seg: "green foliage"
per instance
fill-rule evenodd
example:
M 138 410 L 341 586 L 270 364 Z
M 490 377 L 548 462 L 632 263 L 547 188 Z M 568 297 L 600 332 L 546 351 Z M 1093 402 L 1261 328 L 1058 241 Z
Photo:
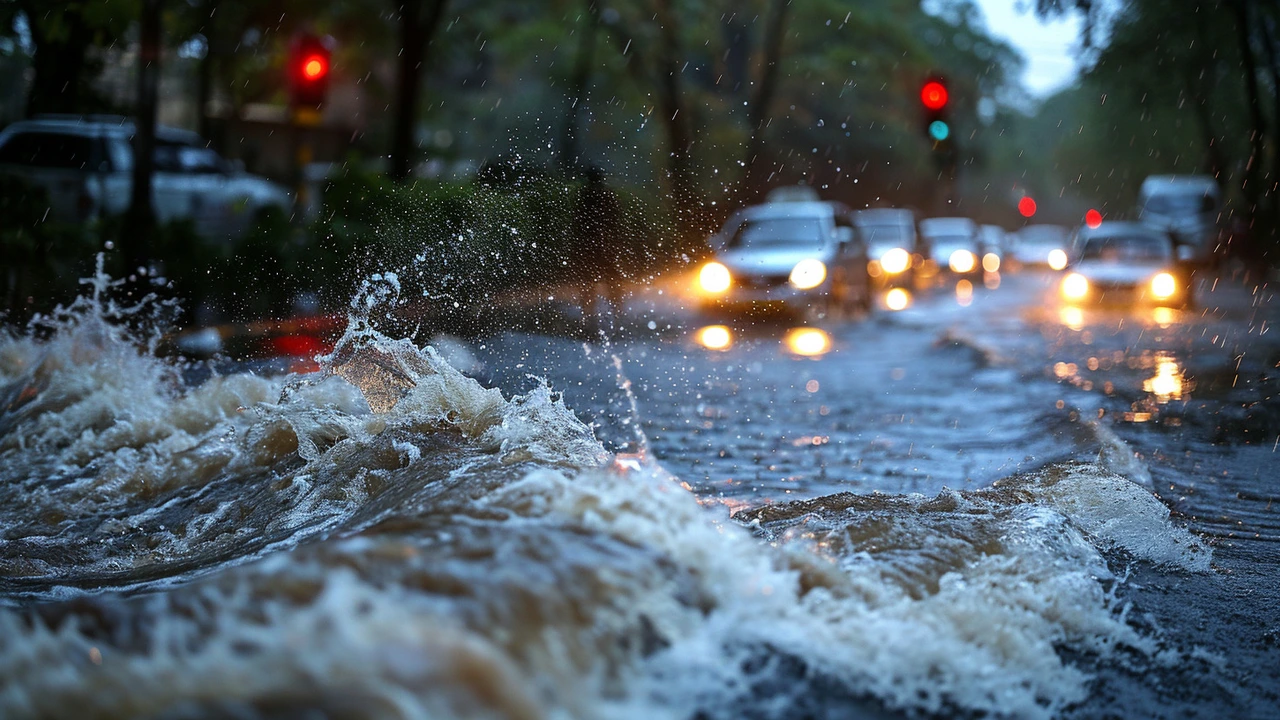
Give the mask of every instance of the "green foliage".
M 58 303 L 74 296 L 78 290 L 79 278 L 86 277 L 92 267 L 94 251 L 99 247 L 95 228 L 77 224 L 45 222 L 45 209 L 49 207 L 47 195 L 43 188 L 0 175 L 0 214 L 5 220 L 0 226 L 0 257 L 4 258 L 0 281 L 3 296 L 0 300 L 0 312 L 10 320 L 21 322 L 34 313 L 48 311 Z
M 599 224 L 608 229 L 604 237 L 583 237 L 582 224 L 584 183 L 547 175 L 491 173 L 492 181 L 467 184 L 421 180 L 402 186 L 380 176 L 354 173 L 331 183 L 324 194 L 324 210 L 299 271 L 316 285 L 325 284 L 330 305 L 348 300 L 357 283 L 373 272 L 395 271 L 408 297 L 453 308 L 481 305 L 499 293 L 530 286 L 583 288 L 605 277 L 641 277 L 668 260 L 648 219 L 653 211 L 634 195 L 619 193 L 618 211 Z

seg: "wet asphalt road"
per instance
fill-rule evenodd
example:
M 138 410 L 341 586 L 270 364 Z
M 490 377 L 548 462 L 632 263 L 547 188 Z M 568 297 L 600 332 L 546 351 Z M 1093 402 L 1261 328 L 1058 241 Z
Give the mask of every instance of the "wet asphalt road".
M 473 342 L 482 377 L 512 393 L 544 378 L 614 451 L 646 450 L 705 499 L 737 509 L 846 491 L 935 494 L 943 488 L 977 488 L 1014 473 L 1069 459 L 1097 461 L 1151 489 L 1187 527 L 1214 547 L 1214 572 L 1206 576 L 1164 571 L 1113 557 L 1137 623 L 1179 647 L 1203 650 L 1197 663 L 1158 668 L 1099 668 L 1094 698 L 1076 711 L 1081 717 L 1217 715 L 1226 708 L 1249 717 L 1280 717 L 1280 503 L 1274 502 L 1280 477 L 1280 311 L 1273 286 L 1246 284 L 1228 274 L 1203 278 L 1196 306 L 1183 310 L 1117 307 L 1072 308 L 1057 301 L 1055 274 L 1029 273 L 1002 278 L 1000 285 L 965 298 L 946 286 L 917 294 L 910 308 L 844 321 L 752 320 L 705 312 L 683 297 L 676 281 L 636 293 L 620 315 L 602 323 L 598 343 L 513 332 Z M 822 330 L 826 345 L 813 335 L 794 337 L 798 327 Z

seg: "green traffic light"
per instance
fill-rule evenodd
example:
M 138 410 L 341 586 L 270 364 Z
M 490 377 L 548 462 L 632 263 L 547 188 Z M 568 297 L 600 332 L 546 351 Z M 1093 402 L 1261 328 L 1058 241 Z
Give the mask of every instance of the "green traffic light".
M 948 124 L 941 120 L 935 120 L 928 125 L 928 134 L 936 141 L 945 141 L 949 136 L 950 132 Z

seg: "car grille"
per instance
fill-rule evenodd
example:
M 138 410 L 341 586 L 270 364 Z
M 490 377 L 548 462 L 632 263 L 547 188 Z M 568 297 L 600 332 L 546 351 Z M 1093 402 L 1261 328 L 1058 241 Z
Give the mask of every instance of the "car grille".
M 740 283 L 742 287 L 753 289 L 768 289 L 781 286 L 787 284 L 789 280 L 789 275 L 758 276 L 750 275 L 740 277 Z

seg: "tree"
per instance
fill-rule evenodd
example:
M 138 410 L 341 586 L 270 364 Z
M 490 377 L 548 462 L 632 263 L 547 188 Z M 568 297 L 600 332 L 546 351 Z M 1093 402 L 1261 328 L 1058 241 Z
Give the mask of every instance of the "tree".
M 110 45 L 122 36 L 132 18 L 138 17 L 136 0 L 11 0 L 0 6 L 0 19 L 12 32 L 20 18 L 24 22 L 33 51 L 31 62 L 33 78 L 28 88 L 26 112 L 28 116 L 43 113 L 81 113 L 101 111 L 110 107 L 110 103 L 93 89 L 91 84 L 101 72 L 101 61 L 90 54 L 91 48 Z
M 137 93 L 135 111 L 136 132 L 133 141 L 133 163 L 130 202 L 122 229 L 120 244 L 129 272 L 146 267 L 151 257 L 150 241 L 155 229 L 155 219 L 152 197 L 156 128 L 156 115 L 160 68 L 161 0 L 142 0 L 140 10 L 139 57 L 137 71 Z
M 402 181 L 408 178 L 414 159 L 414 135 L 421 88 L 421 70 L 431 43 L 438 30 L 448 0 L 402 0 L 399 10 L 400 46 L 398 80 L 395 95 L 395 104 L 390 157 L 390 176 Z

